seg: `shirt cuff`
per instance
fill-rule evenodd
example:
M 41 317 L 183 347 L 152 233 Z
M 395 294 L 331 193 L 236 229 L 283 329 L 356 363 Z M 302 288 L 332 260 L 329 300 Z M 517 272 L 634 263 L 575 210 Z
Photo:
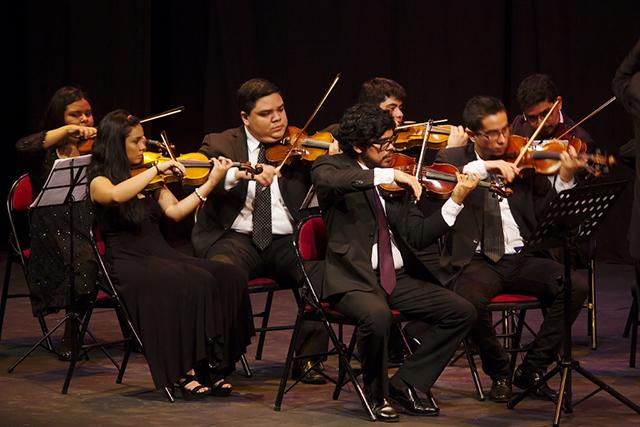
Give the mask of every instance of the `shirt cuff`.
M 381 184 L 390 184 L 394 182 L 394 168 L 374 168 L 374 186 L 377 186 Z
M 239 182 L 237 178 L 236 179 L 236 174 L 239 169 L 240 168 L 234 167 L 233 167 L 229 169 L 228 170 L 225 176 L 225 180 L 224 185 L 225 191 L 228 191 L 235 187 L 238 183 Z
M 467 163 L 463 168 L 463 173 L 476 173 L 480 175 L 480 179 L 485 179 L 488 177 L 488 173 L 486 169 L 485 164 L 483 160 L 477 160 Z
M 457 216 L 463 208 L 465 204 L 458 204 L 450 198 L 443 204 L 441 209 L 441 213 L 444 220 L 450 227 L 453 226 L 456 220 Z

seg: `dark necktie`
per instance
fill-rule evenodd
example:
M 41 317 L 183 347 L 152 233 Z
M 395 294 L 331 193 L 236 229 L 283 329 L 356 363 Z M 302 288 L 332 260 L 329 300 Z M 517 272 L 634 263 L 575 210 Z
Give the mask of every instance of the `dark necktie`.
M 258 248 L 263 250 L 272 243 L 272 238 L 271 196 L 270 187 L 264 187 L 256 182 L 255 185 L 255 195 L 253 203 L 253 232 L 252 237 L 253 241 Z M 259 163 L 266 163 L 265 146 L 261 143 L 257 161 Z
M 373 194 L 374 204 L 376 209 L 377 231 L 378 268 L 380 280 L 380 284 L 387 294 L 391 294 L 396 286 L 396 274 L 392 251 L 391 238 L 387 219 L 382 204 L 376 191 Z
M 497 198 L 492 196 L 492 192 L 485 191 L 484 215 L 483 226 L 483 234 L 482 251 L 488 258 L 494 262 L 498 262 L 504 254 L 504 239 L 503 228 L 500 210 L 499 202 Z

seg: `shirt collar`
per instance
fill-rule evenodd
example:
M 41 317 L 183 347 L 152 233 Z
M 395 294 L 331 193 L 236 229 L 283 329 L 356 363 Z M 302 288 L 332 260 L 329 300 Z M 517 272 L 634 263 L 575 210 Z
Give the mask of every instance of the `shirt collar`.
M 246 126 L 244 126 L 244 130 L 246 135 L 247 141 L 247 143 L 249 151 L 254 151 L 258 149 L 260 145 L 260 143 L 251 133 Z

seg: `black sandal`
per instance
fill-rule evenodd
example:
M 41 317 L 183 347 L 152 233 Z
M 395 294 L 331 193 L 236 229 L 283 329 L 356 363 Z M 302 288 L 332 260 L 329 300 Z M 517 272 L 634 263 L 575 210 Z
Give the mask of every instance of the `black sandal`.
M 212 381 L 212 384 L 210 394 L 217 397 L 226 397 L 230 396 L 233 390 L 233 387 L 231 383 L 227 382 L 223 377 L 215 381 Z M 228 385 L 230 387 L 224 387 Z
M 180 379 L 176 382 L 176 386 L 181 390 L 182 394 L 185 399 L 200 399 L 205 397 L 211 393 L 211 390 L 208 392 L 200 390 L 209 390 L 209 387 L 201 384 L 198 380 L 195 375 L 186 375 Z M 190 389 L 186 386 L 193 382 L 197 383 L 198 385 Z

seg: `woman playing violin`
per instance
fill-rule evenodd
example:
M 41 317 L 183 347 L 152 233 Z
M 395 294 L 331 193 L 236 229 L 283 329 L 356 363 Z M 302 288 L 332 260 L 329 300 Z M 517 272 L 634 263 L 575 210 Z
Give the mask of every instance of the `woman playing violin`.
M 30 246 L 31 252 L 27 266 L 27 274 L 33 311 L 34 315 L 43 315 L 64 308 L 80 312 L 86 303 L 81 300 L 95 290 L 97 268 L 90 242 L 88 230 L 94 219 L 88 203 L 80 202 L 73 205 L 74 260 L 70 261 L 69 243 L 70 237 L 69 214 L 67 206 L 51 206 L 35 209 L 30 212 Z M 79 88 L 67 86 L 57 90 L 50 100 L 42 121 L 41 131 L 20 139 L 16 144 L 16 149 L 24 161 L 28 171 L 34 198 L 38 195 L 44 184 L 56 159 L 80 155 L 78 146 L 82 139 L 94 137 L 96 133 L 91 105 L 85 92 Z M 71 329 L 66 329 L 59 351 L 60 358 L 67 360 L 70 356 Z M 71 300 L 69 266 L 73 264 L 75 302 Z
M 205 202 L 215 185 L 223 179 L 231 164 L 230 160 L 221 157 L 213 160 L 214 165 L 206 182 L 179 202 L 165 186 L 152 192 L 143 191 L 157 174 L 185 171 L 183 164 L 173 160 L 164 161 L 131 178 L 131 167 L 142 162 L 145 145 L 144 133 L 138 119 L 121 109 L 110 113 L 101 121 L 89 171 L 90 199 L 95 204 L 98 223 L 105 237 L 109 267 L 142 339 L 144 350 L 156 388 L 162 388 L 177 383 L 187 396 L 200 397 L 210 393 L 219 396 L 229 396 L 232 386 L 223 379 L 234 369 L 234 364 L 245 351 L 254 329 L 245 279 L 239 270 L 233 266 L 187 256 L 173 249 L 162 237 L 158 225 L 161 215 L 177 221 L 192 213 L 198 205 Z

